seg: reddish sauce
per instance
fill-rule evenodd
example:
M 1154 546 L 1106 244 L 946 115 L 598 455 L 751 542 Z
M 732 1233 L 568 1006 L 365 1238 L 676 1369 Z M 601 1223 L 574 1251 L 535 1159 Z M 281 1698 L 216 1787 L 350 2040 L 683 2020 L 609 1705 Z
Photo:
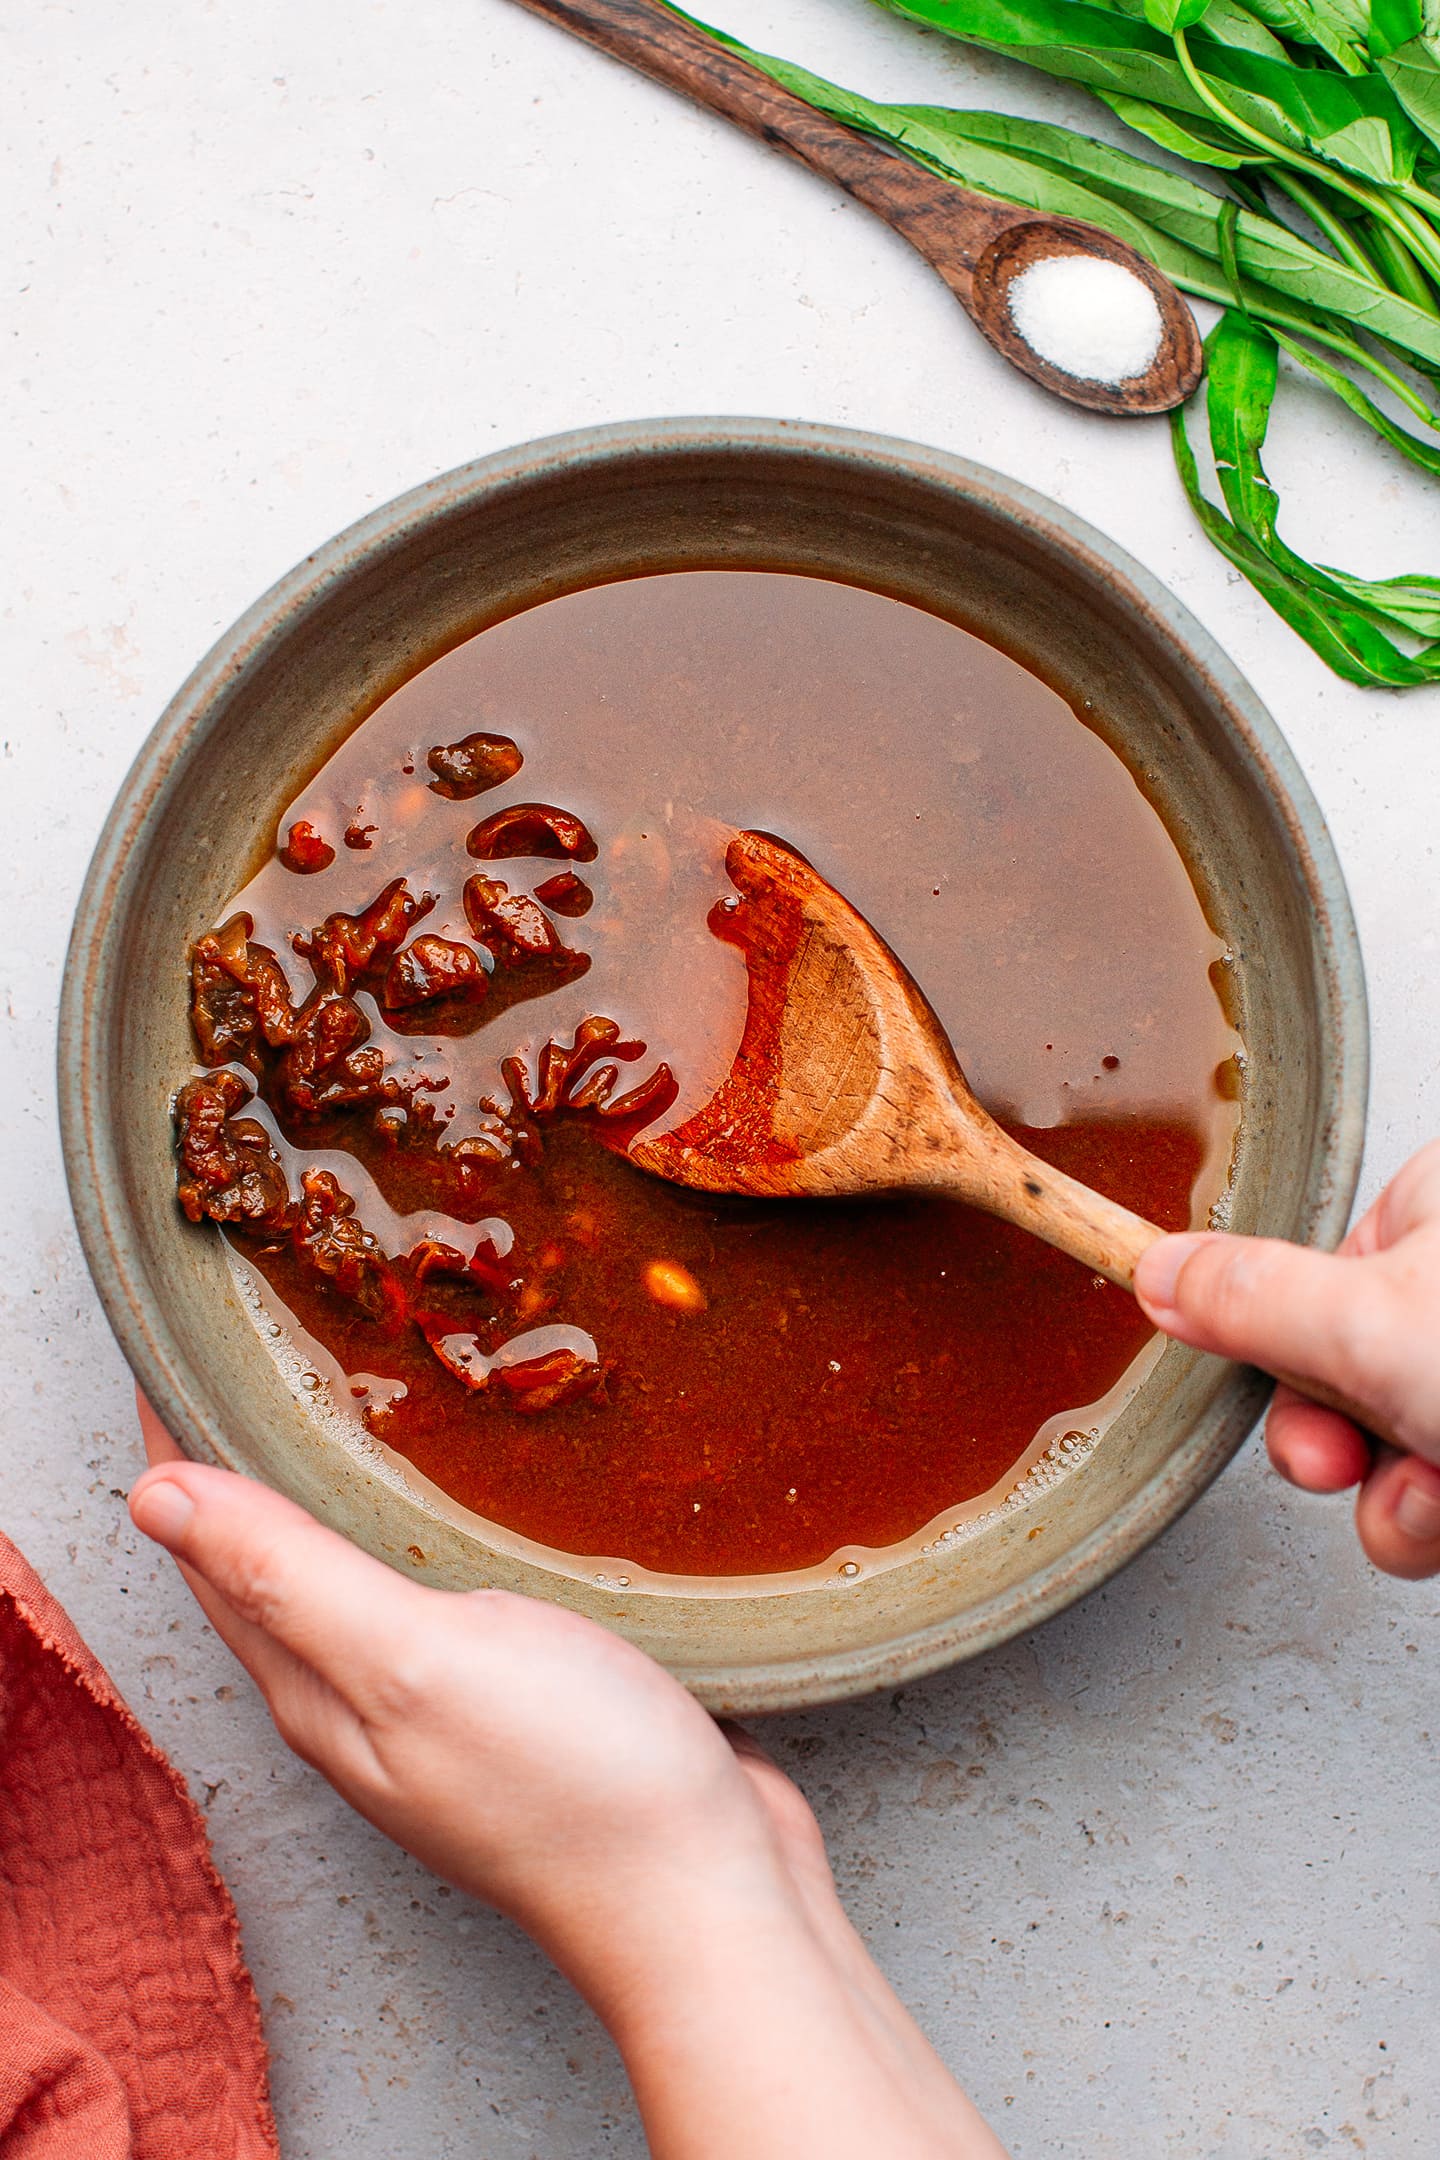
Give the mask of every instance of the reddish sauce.
M 781 574 L 694 573 L 615 584 L 545 605 L 486 632 L 421 673 L 363 723 L 280 818 L 280 848 L 196 956 L 198 1031 L 209 1075 L 182 1093 L 182 1195 L 189 1213 L 222 1219 L 283 1313 L 341 1369 L 372 1432 L 461 1505 L 564 1556 L 603 1556 L 667 1574 L 734 1576 L 812 1567 L 845 1546 L 890 1547 L 1003 1483 L 1043 1427 L 1082 1413 L 1113 1390 L 1150 1336 L 1132 1300 L 1020 1233 L 949 1202 L 765 1203 L 718 1199 L 651 1180 L 623 1159 L 628 1136 L 693 1115 L 726 1073 L 745 1019 L 744 957 L 709 930 L 728 831 L 747 824 L 784 832 L 875 922 L 927 989 L 980 1096 L 1035 1153 L 1172 1228 L 1200 1219 L 1223 1181 L 1236 1112 L 1214 1075 L 1236 1049 L 1209 975 L 1221 956 L 1171 839 L 1122 764 L 1051 688 L 962 629 L 877 594 Z M 296 830 L 316 841 L 291 868 L 284 852 Z

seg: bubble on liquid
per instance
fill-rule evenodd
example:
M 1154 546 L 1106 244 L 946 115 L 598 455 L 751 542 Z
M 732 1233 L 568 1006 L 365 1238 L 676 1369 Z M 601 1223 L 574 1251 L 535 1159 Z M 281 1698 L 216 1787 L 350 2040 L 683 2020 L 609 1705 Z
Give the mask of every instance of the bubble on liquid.
M 851 1560 L 843 1562 L 838 1571 L 841 1576 L 851 1580 L 860 1574 L 860 1568 L 857 1562 Z
M 1090 1459 L 1101 1439 L 1101 1427 L 1094 1426 L 1085 1430 L 1070 1430 L 1056 1437 L 1037 1461 L 996 1506 L 957 1523 L 921 1549 L 927 1556 L 947 1553 L 977 1537 L 1011 1515 L 1032 1505 Z

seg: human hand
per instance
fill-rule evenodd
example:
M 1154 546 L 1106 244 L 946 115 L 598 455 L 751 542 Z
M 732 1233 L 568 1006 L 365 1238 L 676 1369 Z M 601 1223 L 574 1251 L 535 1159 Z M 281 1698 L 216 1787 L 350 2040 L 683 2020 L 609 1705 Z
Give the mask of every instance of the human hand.
M 1146 1251 L 1136 1270 L 1136 1295 L 1152 1321 L 1182 1342 L 1317 1384 L 1371 1415 L 1399 1445 L 1381 1446 L 1353 1419 L 1281 1385 L 1274 1398 L 1265 1429 L 1270 1460 L 1283 1476 L 1306 1491 L 1332 1494 L 1359 1484 L 1355 1523 L 1362 1547 L 1378 1569 L 1416 1579 L 1440 1572 L 1440 1142 L 1433 1142 L 1402 1167 L 1333 1255 L 1270 1240 L 1201 1233 L 1166 1237 Z
M 142 1397 L 139 1409 L 151 1465 L 130 1494 L 135 1524 L 174 1554 L 211 1623 L 260 1685 L 282 1737 L 364 1816 L 442 1876 L 512 1916 L 544 1947 L 608 2023 L 628 2063 L 656 2160 L 699 2160 L 739 2150 L 760 2160 L 821 2148 L 838 2160 L 882 2149 L 897 2160 L 1004 2160 L 1001 2151 L 872 1964 L 838 1903 L 819 1831 L 804 1798 L 747 1734 L 722 1730 L 671 1676 L 621 1637 L 557 1606 L 497 1591 L 447 1594 L 405 1580 L 258 1482 L 185 1460 Z
M 633 1895 L 632 1874 L 661 1868 L 719 1870 L 762 1879 L 773 1866 L 771 1817 L 777 1798 L 682 1687 L 627 1641 L 557 1606 L 494 1591 L 452 1597 L 405 1580 L 260 1483 L 185 1460 L 143 1400 L 140 1415 L 152 1466 L 130 1495 L 135 1523 L 173 1552 L 212 1624 L 258 1682 L 286 1744 L 321 1771 L 351 1805 L 442 1877 L 513 1916 L 563 1963 L 571 1940 L 587 1941 L 604 1918 L 616 1919 Z

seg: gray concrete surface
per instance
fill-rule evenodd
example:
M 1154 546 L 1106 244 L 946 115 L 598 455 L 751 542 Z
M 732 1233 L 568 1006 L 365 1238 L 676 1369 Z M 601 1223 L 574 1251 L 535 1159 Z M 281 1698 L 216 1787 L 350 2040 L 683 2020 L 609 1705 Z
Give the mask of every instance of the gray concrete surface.
M 557 428 L 649 411 L 785 413 L 893 431 L 982 458 L 1063 499 L 1165 577 L 1237 657 L 1285 726 L 1329 813 L 1354 890 L 1371 974 L 1377 1071 L 1367 1191 L 1440 1125 L 1440 692 L 1368 696 L 1332 679 L 1203 543 L 1183 507 L 1159 425 L 1105 425 L 1048 402 L 1002 369 L 906 247 L 826 187 L 498 0 L 50 4 L 10 2 L 6 14 L 7 275 L 3 415 L 0 1004 L 5 1018 L 0 1521 L 30 1554 L 193 1785 L 239 1905 L 273 2044 L 276 2096 L 288 2160 L 634 2155 L 643 2149 L 618 2063 L 603 2035 L 524 1941 L 383 1844 L 286 1753 L 170 1571 L 136 1546 L 121 1500 L 138 1458 L 128 1387 L 75 1248 L 54 1135 L 51 1022 L 69 910 L 113 790 L 154 715 L 215 632 L 314 543 L 396 490 L 480 451 Z M 882 1963 L 1020 2158 L 1271 2160 L 1317 2152 L 1421 2160 L 1438 2146 L 1436 1590 L 1373 1580 L 1353 1549 L 1346 1512 L 1281 1490 L 1253 1446 L 1189 1518 L 1102 1596 L 1001 1655 L 893 1696 L 781 1722 L 767 1736 L 819 1808 L 851 1908 Z M 1435 494 L 1333 411 L 1288 386 L 1272 459 L 1297 541 L 1369 574 L 1436 567 Z M 995 105 L 1105 126 L 1082 96 L 939 43 L 855 0 L 731 0 L 724 23 L 880 94 Z

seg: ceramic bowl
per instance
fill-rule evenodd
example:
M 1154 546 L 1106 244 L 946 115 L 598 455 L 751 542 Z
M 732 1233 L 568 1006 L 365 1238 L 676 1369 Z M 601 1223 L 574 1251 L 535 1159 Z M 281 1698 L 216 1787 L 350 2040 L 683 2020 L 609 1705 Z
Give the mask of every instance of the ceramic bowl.
M 1182 844 L 1213 926 L 1230 946 L 1249 1073 L 1232 1189 L 1235 1228 L 1333 1244 L 1345 1225 L 1360 1161 L 1366 1078 L 1365 993 L 1352 914 L 1324 821 L 1276 725 L 1207 635 L 1157 582 L 1091 529 L 1025 488 L 964 461 L 909 444 L 795 423 L 706 420 L 624 424 L 552 439 L 487 458 L 415 490 L 328 543 L 267 594 L 214 648 L 157 723 L 107 821 L 81 901 L 64 984 L 60 1068 L 66 1162 L 80 1234 L 109 1319 L 150 1400 L 190 1454 L 263 1477 L 374 1553 L 438 1586 L 498 1585 L 559 1599 L 632 1636 L 714 1708 L 753 1712 L 840 1698 L 923 1674 L 1029 1629 L 1110 1577 L 1193 1502 L 1251 1431 L 1269 1385 L 1257 1374 L 1171 1346 L 1085 1466 L 950 1551 L 918 1555 L 888 1571 L 769 1596 L 640 1594 L 575 1580 L 498 1551 L 304 1411 L 261 1345 L 213 1230 L 185 1224 L 176 1207 L 167 1099 L 192 1060 L 185 985 L 186 950 L 247 876 L 301 783 L 381 694 L 487 623 L 564 592 L 631 574 L 695 567 L 781 568 L 832 574 L 929 606 L 992 639 L 1092 708 Z

